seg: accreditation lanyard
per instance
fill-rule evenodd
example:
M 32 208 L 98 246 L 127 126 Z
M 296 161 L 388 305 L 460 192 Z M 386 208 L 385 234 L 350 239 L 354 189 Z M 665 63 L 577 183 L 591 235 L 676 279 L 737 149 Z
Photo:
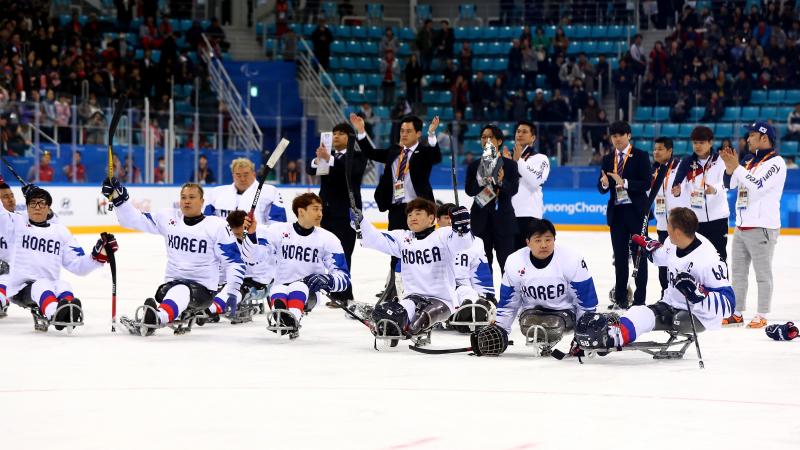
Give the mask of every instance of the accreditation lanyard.
M 763 158 L 753 165 L 754 160 L 750 160 L 746 165 L 745 167 L 748 172 L 754 171 L 760 164 L 769 159 L 774 155 L 775 155 L 775 151 L 772 151 L 769 153 Z
M 668 184 L 671 172 L 676 167 L 677 161 L 673 159 L 669 164 L 662 183 L 662 192 L 666 197 Z M 658 170 L 656 172 L 655 177 L 657 177 Z
M 703 166 L 703 172 L 701 182 L 701 188 L 704 190 L 706 186 L 706 173 L 709 165 L 711 164 L 712 160 L 712 155 L 709 154 L 708 160 Z M 694 185 L 694 180 L 692 180 L 692 181 Z
M 618 159 L 616 153 L 615 151 L 614 160 L 614 174 L 622 174 L 627 163 L 627 161 L 631 154 L 631 148 L 630 144 L 623 150 L 624 154 L 623 162 L 620 169 L 619 166 Z

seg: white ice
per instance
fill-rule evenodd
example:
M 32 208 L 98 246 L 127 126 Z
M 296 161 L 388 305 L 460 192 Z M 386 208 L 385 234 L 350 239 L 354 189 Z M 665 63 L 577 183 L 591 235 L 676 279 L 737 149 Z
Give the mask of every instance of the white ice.
M 699 335 L 706 368 L 700 371 L 693 346 L 682 361 L 657 361 L 642 352 L 623 352 L 579 362 L 534 357 L 516 328 L 512 337 L 517 343 L 499 358 L 477 358 L 466 354 L 422 355 L 403 346 L 378 352 L 372 349 L 372 337 L 364 326 L 321 304 L 303 320 L 300 339 L 292 341 L 267 331 L 263 315 L 250 324 L 234 326 L 224 322 L 195 328 L 189 335 L 174 336 L 168 328 L 149 338 L 110 332 L 110 276 L 107 268 L 83 278 L 67 275 L 85 306 L 86 324 L 71 336 L 52 330 L 45 334 L 35 332 L 29 314 L 13 305 L 0 326 L 0 449 L 318 449 L 608 449 L 795 448 L 800 437 L 800 341 L 773 342 L 760 330 L 737 328 Z M 119 314 L 130 314 L 161 283 L 165 261 L 161 238 L 140 234 L 119 234 Z M 771 322 L 800 321 L 797 281 L 800 265 L 800 236 L 781 236 L 775 255 L 775 297 Z M 613 278 L 610 241 L 606 233 L 561 232 L 557 240 L 584 252 L 604 310 Z M 370 250 L 356 249 L 353 278 L 357 299 L 370 302 L 381 288 L 388 265 L 387 257 Z M 431 348 L 466 347 L 465 335 L 435 332 Z M 657 299 L 657 278 L 651 265 L 648 301 Z M 748 320 L 756 306 L 755 280 L 751 274 Z M 85 235 L 79 238 L 87 249 L 96 237 Z M 568 348 L 567 338 L 558 347 Z

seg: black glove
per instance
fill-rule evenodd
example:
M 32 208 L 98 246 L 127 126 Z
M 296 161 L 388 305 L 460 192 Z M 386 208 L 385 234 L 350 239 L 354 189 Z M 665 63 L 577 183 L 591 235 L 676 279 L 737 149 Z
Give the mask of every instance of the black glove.
M 351 208 L 349 211 L 350 224 L 353 229 L 357 230 L 361 223 L 363 219 L 363 214 L 361 210 L 357 208 Z
M 21 189 L 22 193 L 23 193 L 23 197 L 27 197 L 28 194 L 31 190 L 39 188 L 34 184 L 32 182 L 31 184 L 23 185 Z
M 768 325 L 765 330 L 765 333 L 771 338 L 777 341 L 788 341 L 797 338 L 800 334 L 797 327 L 795 326 L 793 322 L 788 322 L 782 325 L 776 324 Z
M 108 259 L 108 252 L 115 253 L 118 249 L 118 244 L 113 234 L 103 232 L 98 240 L 92 250 L 92 258 L 101 263 L 106 263 Z
M 470 232 L 470 213 L 464 206 L 460 206 L 450 210 L 450 214 L 451 222 L 452 229 L 461 235 Z
M 114 206 L 118 207 L 128 200 L 129 196 L 126 188 L 115 178 L 107 178 L 103 181 L 102 188 L 102 195 L 107 198 L 111 198 Z
M 325 274 L 312 274 L 306 277 L 302 280 L 309 288 L 310 293 L 315 293 L 323 289 L 330 290 L 333 286 L 333 277 L 329 275 Z
M 682 294 L 692 303 L 699 303 L 705 299 L 705 294 L 697 285 L 695 278 L 690 274 L 686 272 L 681 272 L 676 276 L 674 284 L 675 288 Z

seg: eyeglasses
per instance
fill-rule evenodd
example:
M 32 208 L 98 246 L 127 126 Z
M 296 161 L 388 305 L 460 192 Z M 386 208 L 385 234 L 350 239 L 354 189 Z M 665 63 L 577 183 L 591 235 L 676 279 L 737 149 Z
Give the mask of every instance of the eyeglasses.
M 32 201 L 28 203 L 28 207 L 32 208 L 33 209 L 45 208 L 47 205 L 46 201 L 42 200 L 38 200 L 36 201 Z

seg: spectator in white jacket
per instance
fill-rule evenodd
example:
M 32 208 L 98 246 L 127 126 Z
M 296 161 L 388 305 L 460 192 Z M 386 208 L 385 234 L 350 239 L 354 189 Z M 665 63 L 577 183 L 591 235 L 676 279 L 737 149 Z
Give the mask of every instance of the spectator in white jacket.
M 512 198 L 512 204 L 514 208 L 518 228 L 515 240 L 515 250 L 526 246 L 526 238 L 523 233 L 534 219 L 543 219 L 543 207 L 544 209 L 542 186 L 547 180 L 550 169 L 550 163 L 548 157 L 541 153 L 537 153 L 534 146 L 537 131 L 535 125 L 527 120 L 518 122 L 515 133 L 513 159 L 517 161 L 520 177 L 519 188 L 517 192 Z

